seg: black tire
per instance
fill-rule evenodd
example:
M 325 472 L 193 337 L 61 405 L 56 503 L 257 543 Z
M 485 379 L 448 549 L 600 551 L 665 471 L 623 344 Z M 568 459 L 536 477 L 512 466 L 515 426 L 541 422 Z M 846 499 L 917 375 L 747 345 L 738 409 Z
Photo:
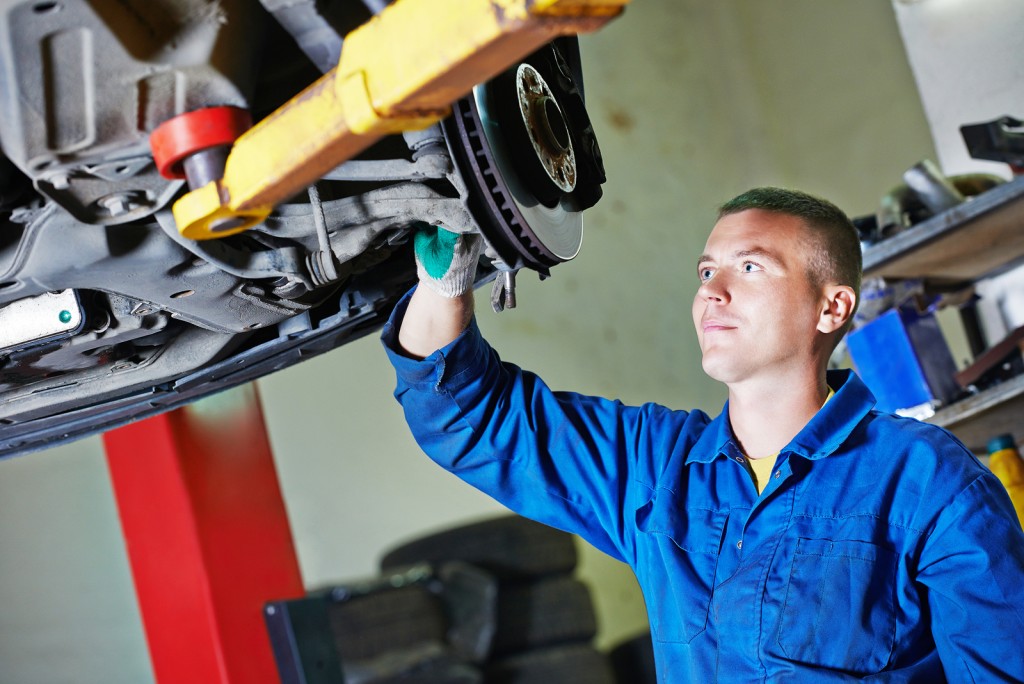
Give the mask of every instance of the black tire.
M 610 652 L 609 656 L 618 684 L 657 684 L 657 678 L 654 659 L 652 638 L 649 631 L 616 645 Z
M 588 587 L 581 582 L 566 576 L 556 576 L 525 584 L 503 585 L 499 588 L 497 610 L 497 626 L 491 652 L 496 656 L 567 642 L 589 642 L 597 632 L 596 618 Z
M 412 649 L 396 650 L 369 661 L 358 663 L 350 663 L 345 668 L 345 684 L 483 684 L 483 673 L 478 669 L 457 659 L 447 648 L 440 644 L 424 644 Z
M 370 659 L 390 651 L 405 649 L 426 642 L 444 642 L 447 626 L 443 608 L 439 599 L 422 586 L 416 585 L 379 591 L 333 604 L 328 609 L 331 626 L 342 662 Z
M 474 663 L 482 663 L 490 656 L 497 623 L 497 610 L 499 583 L 491 574 L 473 565 L 453 560 L 437 568 L 436 575 L 440 582 L 439 596 L 444 607 L 448 625 L 447 641 L 453 653 L 464 660 Z
M 440 564 L 449 561 L 461 561 L 477 565 L 503 580 L 528 579 L 552 574 L 569 573 L 575 568 L 577 560 L 575 543 L 572 535 L 519 516 L 505 516 L 464 526 L 423 537 L 401 545 L 386 553 L 381 562 L 381 567 L 385 572 L 422 562 Z
M 588 645 L 577 644 L 533 651 L 513 656 L 488 665 L 485 671 L 485 684 L 616 684 L 613 672 L 606 656 Z
M 468 665 L 459 664 L 437 669 L 426 669 L 386 678 L 367 681 L 366 684 L 484 684 L 484 679 L 482 673 Z

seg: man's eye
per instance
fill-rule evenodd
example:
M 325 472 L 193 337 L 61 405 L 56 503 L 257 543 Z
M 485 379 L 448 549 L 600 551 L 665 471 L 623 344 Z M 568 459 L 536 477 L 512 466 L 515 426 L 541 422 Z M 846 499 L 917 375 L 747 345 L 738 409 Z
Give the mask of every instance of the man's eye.
M 761 266 L 753 262 L 744 262 L 743 267 L 743 272 L 748 273 L 755 272 L 763 270 Z
M 713 274 L 711 268 L 704 268 L 699 270 L 699 275 L 701 280 L 704 281 L 708 280 Z

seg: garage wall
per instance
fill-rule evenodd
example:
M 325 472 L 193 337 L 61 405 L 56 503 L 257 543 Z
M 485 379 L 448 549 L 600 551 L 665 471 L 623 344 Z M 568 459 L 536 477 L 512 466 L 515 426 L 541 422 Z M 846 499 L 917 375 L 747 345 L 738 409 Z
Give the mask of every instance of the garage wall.
M 688 310 L 696 287 L 693 265 L 712 223 L 715 205 L 756 184 L 790 185 L 828 196 L 853 215 L 868 213 L 905 168 L 934 153 L 888 0 L 763 0 L 755 4 L 738 0 L 637 0 L 624 18 L 583 43 L 589 105 L 611 178 L 603 202 L 588 215 L 585 245 L 579 258 L 542 283 L 528 273 L 520 277 L 520 309 L 499 315 L 480 310 L 480 327 L 504 357 L 539 372 L 552 387 L 718 412 L 725 392 L 703 376 Z M 259 382 L 305 582 L 310 587 L 374 573 L 380 549 L 419 533 L 501 512 L 497 504 L 434 467 L 414 446 L 391 395 L 393 376 L 376 339 L 370 337 Z M 99 441 L 93 439 L 0 464 L 0 683 L 96 681 L 134 683 L 152 680 Z M 643 628 L 643 605 L 629 570 L 592 549 L 582 548 L 582 573 L 595 591 L 604 645 Z
M 1024 70 L 1024 38 L 1019 29 L 1024 19 L 1024 5 L 1014 0 L 931 0 L 927 2 L 893 0 L 894 11 L 931 131 L 939 165 L 946 174 L 991 173 L 1009 179 L 1011 175 L 1006 164 L 974 159 L 970 157 L 959 130 L 962 124 L 987 122 L 1008 115 L 1019 117 L 1024 108 L 1024 93 L 1019 86 Z

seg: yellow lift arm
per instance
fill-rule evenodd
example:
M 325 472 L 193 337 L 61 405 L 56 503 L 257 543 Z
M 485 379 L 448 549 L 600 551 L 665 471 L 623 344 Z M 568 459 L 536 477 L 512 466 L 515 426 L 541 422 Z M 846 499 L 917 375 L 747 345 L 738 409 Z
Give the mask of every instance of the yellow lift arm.
M 190 239 L 217 238 L 243 231 L 265 220 L 273 208 L 388 134 L 426 127 L 449 115 L 451 103 L 559 35 L 592 32 L 620 14 L 629 0 L 398 0 L 370 21 L 345 37 L 338 65 L 236 140 L 227 157 L 223 177 L 191 190 L 174 204 L 173 211 L 180 233 Z

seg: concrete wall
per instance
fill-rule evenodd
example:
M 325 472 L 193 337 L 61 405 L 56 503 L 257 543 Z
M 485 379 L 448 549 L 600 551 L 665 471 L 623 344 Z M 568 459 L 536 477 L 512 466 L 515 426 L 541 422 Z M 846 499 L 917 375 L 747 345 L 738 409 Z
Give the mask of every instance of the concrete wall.
M 558 268 L 547 283 L 522 275 L 519 309 L 499 316 L 481 309 L 480 326 L 504 357 L 539 372 L 552 387 L 718 412 L 725 391 L 703 376 L 688 310 L 697 284 L 693 265 L 713 221 L 713 206 L 758 183 L 795 186 L 828 196 L 853 215 L 867 214 L 905 168 L 934 153 L 888 0 L 760 0 L 637 0 L 622 19 L 583 43 L 589 106 L 605 155 L 610 180 L 604 201 L 589 214 L 585 246 L 576 262 Z M 414 446 L 391 395 L 393 376 L 375 339 L 365 339 L 259 382 L 306 585 L 310 587 L 374 573 L 380 549 L 419 533 L 500 512 L 498 505 L 434 467 Z M 136 683 L 152 679 L 99 440 L 91 439 L 0 465 L 0 684 L 85 682 Z M 646 621 L 635 583 L 627 568 L 590 549 L 582 549 L 582 573 L 594 589 L 605 646 L 643 627 Z

